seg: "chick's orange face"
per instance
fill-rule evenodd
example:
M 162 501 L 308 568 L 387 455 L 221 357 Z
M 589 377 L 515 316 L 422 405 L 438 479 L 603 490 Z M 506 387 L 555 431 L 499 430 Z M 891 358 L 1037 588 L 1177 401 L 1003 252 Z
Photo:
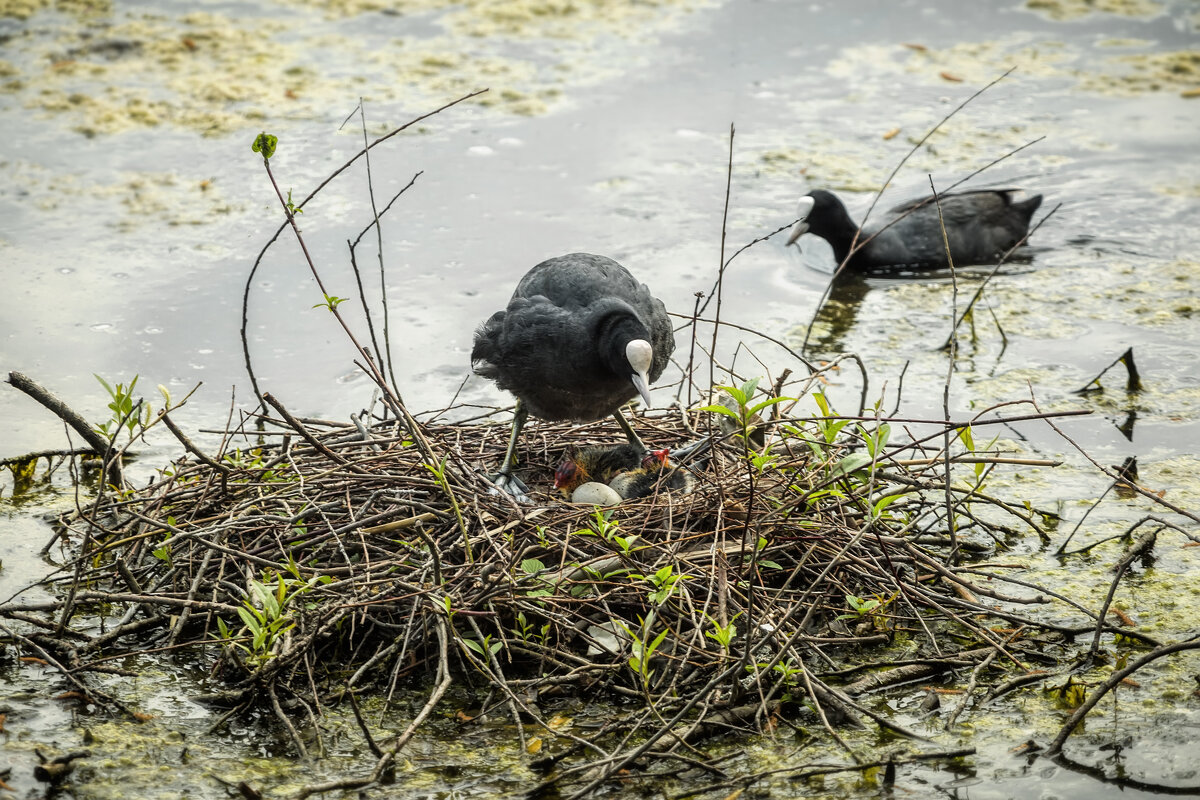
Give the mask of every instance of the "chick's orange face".
M 564 490 L 568 490 L 573 488 L 584 482 L 584 474 L 582 469 L 576 462 L 569 458 L 565 458 L 559 465 L 556 470 L 554 484 L 556 489 Z
M 641 463 L 643 469 L 654 470 L 669 467 L 669 449 L 665 449 L 649 451 L 645 454 Z

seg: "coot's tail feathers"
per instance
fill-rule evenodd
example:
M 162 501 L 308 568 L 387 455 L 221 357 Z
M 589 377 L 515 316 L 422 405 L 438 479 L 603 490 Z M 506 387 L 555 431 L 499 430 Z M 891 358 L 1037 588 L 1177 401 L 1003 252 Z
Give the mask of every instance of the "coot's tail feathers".
M 1043 195 L 1037 194 L 1024 200 L 1010 203 L 1012 209 L 1021 214 L 1027 225 L 1043 201 Z
M 498 377 L 497 356 L 497 341 L 501 331 L 505 314 L 504 310 L 496 313 L 478 327 L 475 334 L 471 358 L 472 369 L 477 375 L 494 380 Z

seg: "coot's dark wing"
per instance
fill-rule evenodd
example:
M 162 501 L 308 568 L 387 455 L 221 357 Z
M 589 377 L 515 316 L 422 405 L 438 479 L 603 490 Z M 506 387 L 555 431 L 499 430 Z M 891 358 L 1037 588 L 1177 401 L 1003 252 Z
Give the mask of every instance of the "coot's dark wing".
M 496 313 L 478 329 L 471 359 L 475 371 L 523 400 L 533 414 L 547 419 L 594 420 L 610 414 L 638 393 L 627 372 L 615 373 L 597 347 L 597 327 L 610 316 L 635 316 L 649 333 L 654 354 L 649 376 L 651 382 L 660 376 L 674 348 L 673 332 L 664 305 L 616 261 L 600 256 L 578 253 L 547 260 L 531 269 L 520 282 L 505 311 Z
M 513 298 L 542 296 L 563 309 L 582 309 L 592 305 L 602 298 L 615 298 L 624 301 L 650 333 L 650 341 L 654 354 L 649 378 L 652 383 L 661 376 L 675 347 L 673 327 L 664 305 L 650 290 L 619 263 L 606 257 L 583 253 L 573 253 L 546 261 L 534 267 L 519 284 Z
M 871 227 L 867 236 L 885 227 L 864 250 L 871 266 L 905 265 L 910 266 L 946 266 L 946 243 L 942 234 L 943 224 L 955 265 L 962 266 L 989 261 L 1012 247 L 1027 233 L 1030 217 L 1041 201 L 1040 195 L 1018 203 L 1013 203 L 1013 190 L 982 190 L 942 195 L 935 204 L 930 197 L 906 203 L 889 211 L 887 217 Z M 899 220 L 895 217 L 910 212 Z

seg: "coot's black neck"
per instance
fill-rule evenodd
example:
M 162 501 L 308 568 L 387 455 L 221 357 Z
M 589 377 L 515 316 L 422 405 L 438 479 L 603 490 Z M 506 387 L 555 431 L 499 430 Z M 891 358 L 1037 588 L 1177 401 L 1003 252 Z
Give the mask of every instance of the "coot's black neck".
M 650 341 L 649 332 L 638 316 L 625 304 L 602 311 L 597 320 L 595 329 L 597 350 L 601 358 L 614 374 L 625 375 L 630 374 L 630 366 L 626 350 L 628 343 L 640 339 Z
M 858 231 L 858 226 L 849 215 L 841 201 L 831 196 L 828 202 L 819 203 L 814 209 L 809 218 L 810 231 L 826 240 L 832 247 L 836 261 L 840 265 L 850 253 L 852 243 L 861 244 L 865 237 L 860 235 L 855 243 L 855 236 Z

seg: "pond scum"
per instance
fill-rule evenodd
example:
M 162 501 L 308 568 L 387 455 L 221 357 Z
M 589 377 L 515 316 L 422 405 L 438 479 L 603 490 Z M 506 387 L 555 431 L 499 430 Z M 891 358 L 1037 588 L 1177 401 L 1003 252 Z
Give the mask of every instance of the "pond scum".
M 699 749 L 707 739 L 803 724 L 847 749 L 846 771 L 894 767 L 911 760 L 961 757 L 971 750 L 935 751 L 864 696 L 888 687 L 954 675 L 964 685 L 953 716 L 1071 671 L 1063 661 L 1074 637 L 1120 637 L 1145 651 L 1089 693 L 1046 750 L 1056 753 L 1090 708 L 1122 679 L 1153 659 L 1200 644 L 1160 642 L 1101 609 L 1095 612 L 984 559 L 1024 536 L 1047 538 L 1055 516 L 987 494 L 984 484 L 994 469 L 1050 462 L 1007 457 L 980 442 L 999 426 L 1063 415 L 988 410 L 963 420 L 896 420 L 878 411 L 839 417 L 819 390 L 822 372 L 796 356 L 797 381 L 785 373 L 770 387 L 730 378 L 721 403 L 692 403 L 633 419 L 649 446 L 673 448 L 700 439 L 702 454 L 676 463 L 697 478 L 691 492 L 662 490 L 603 509 L 564 502 L 549 481 L 567 444 L 621 441 L 610 425 L 533 424 L 522 441 L 521 469 L 534 501 L 525 505 L 494 493 L 481 474 L 501 463 L 508 425 L 416 421 L 364 347 L 362 365 L 381 391 L 376 411 L 341 422 L 295 418 L 277 398 L 261 393 L 261 413 L 246 415 L 211 456 L 203 454 L 171 420 L 172 404 L 151 415 L 132 401 L 132 387 L 112 386 L 114 423 L 107 439 L 76 419 L 72 423 L 103 456 L 107 490 L 59 521 L 56 534 L 74 555 L 69 564 L 43 582 L 53 600 L 0 605 L 3 641 L 59 671 L 80 694 L 121 714 L 142 715 L 93 679 L 111 674 L 117 656 L 162 653 L 205 664 L 215 690 L 205 700 L 236 715 L 262 710 L 275 716 L 302 757 L 326 709 L 393 692 L 398 685 L 422 687 L 428 697 L 397 737 L 377 742 L 359 717 L 364 741 L 375 757 L 358 773 L 301 789 L 299 797 L 385 782 L 406 744 L 434 713 L 447 714 L 448 688 L 457 683 L 461 718 L 506 715 L 543 781 L 530 795 L 582 797 L 633 772 L 649 778 L 692 772 L 726 794 L 766 778 L 768 774 L 730 776 Z M 162 421 L 189 450 L 142 488 L 121 478 L 116 431 L 150 428 Z M 611 699 L 611 719 L 596 730 L 563 730 L 541 707 L 579 697 Z M 838 729 L 871 724 L 913 743 L 882 761 L 867 761 L 845 744 Z M 1112 582 L 1168 523 L 1153 517 L 1136 539 Z M 70 422 L 74 415 L 27 378 L 13 372 L 9 382 L 41 400 Z M 818 404 L 816 416 L 796 415 L 799 398 Z M 793 777 L 832 771 L 798 765 Z M 338 299 L 325 297 L 339 321 Z

